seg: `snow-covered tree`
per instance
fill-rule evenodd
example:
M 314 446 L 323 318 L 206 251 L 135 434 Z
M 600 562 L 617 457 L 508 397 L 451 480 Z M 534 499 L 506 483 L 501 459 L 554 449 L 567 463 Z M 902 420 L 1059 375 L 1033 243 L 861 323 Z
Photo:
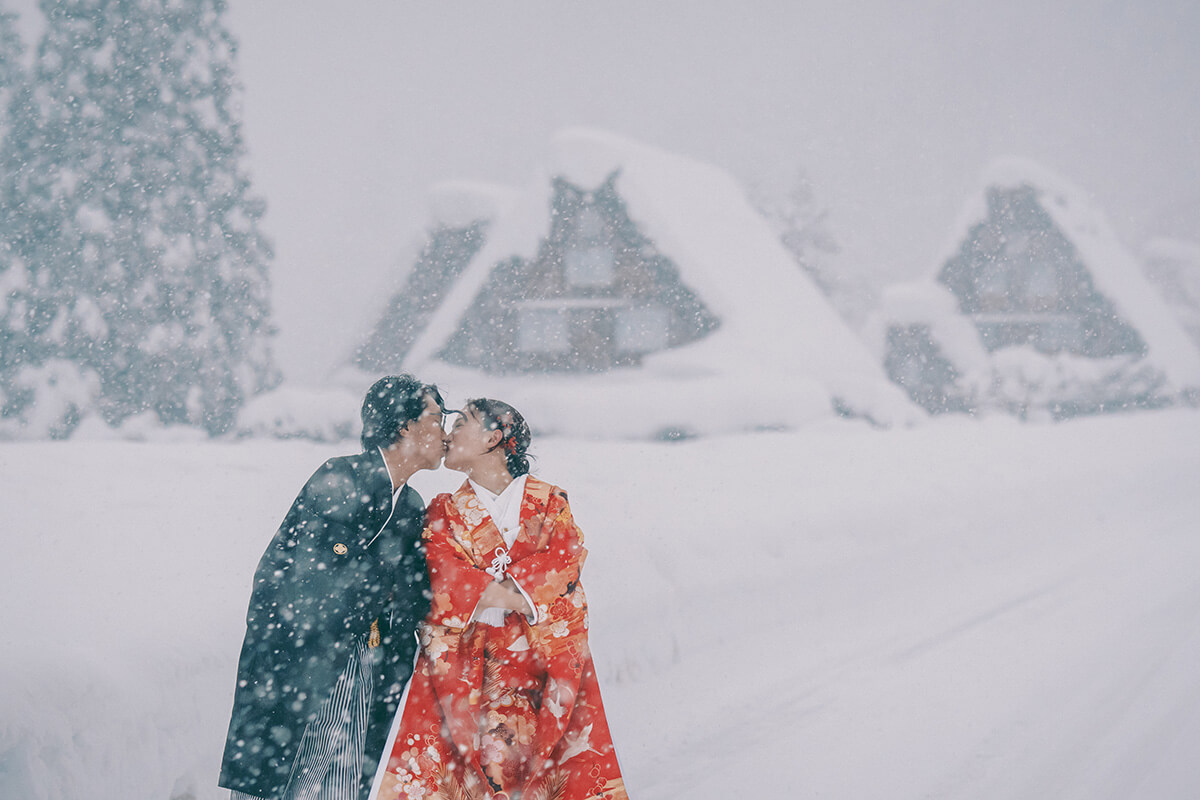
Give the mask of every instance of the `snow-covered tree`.
M 1200 243 L 1162 238 L 1158 238 L 1147 243 L 1142 254 L 1147 277 L 1155 284 L 1166 303 L 1198 348 L 1200 348 Z
M 16 221 L 13 205 L 6 195 L 0 198 L 0 414 L 2 414 L 12 389 L 11 382 L 18 353 L 24 349 L 25 339 L 23 331 L 26 274 L 22 264 L 14 257 L 15 229 Z M 15 16 L 0 5 L 0 159 L 7 155 L 13 140 L 9 138 L 10 120 L 19 104 L 28 102 L 29 92 L 23 61 L 24 47 L 17 30 Z M 4 175 L 6 179 L 10 171 L 8 164 L 4 164 Z
M 811 180 L 803 169 L 760 178 L 751 183 L 747 198 L 773 229 L 798 266 L 814 281 L 843 317 L 856 328 L 861 324 L 868 308 L 874 301 L 870 287 L 861 277 L 839 272 L 833 263 L 833 259 L 841 250 L 827 223 L 829 210 L 819 202 Z
M 271 357 L 267 267 L 272 253 L 258 226 L 264 205 L 250 193 L 236 103 L 235 44 L 222 22 L 224 0 L 41 0 L 47 28 L 38 50 L 28 102 L 14 102 L 11 145 L 4 150 L 1 197 L 13 216 L 6 266 L 25 288 L 27 299 L 10 305 L 0 324 L 22 332 L 25 342 L 0 365 L 10 376 L 5 414 L 24 415 L 40 398 L 13 378 L 20 368 L 65 361 L 77 365 L 84 386 L 92 372 L 99 390 L 95 408 L 110 425 L 150 410 L 163 422 L 200 425 L 214 433 L 229 429 L 243 400 L 278 381 Z

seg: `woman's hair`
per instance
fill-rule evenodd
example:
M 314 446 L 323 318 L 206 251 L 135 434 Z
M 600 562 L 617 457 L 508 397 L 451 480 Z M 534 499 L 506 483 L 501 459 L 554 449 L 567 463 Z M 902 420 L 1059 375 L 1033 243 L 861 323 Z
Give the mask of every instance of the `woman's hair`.
M 467 401 L 467 407 L 475 412 L 486 430 L 499 430 L 502 435 L 500 442 L 489 451 L 499 448 L 504 452 L 508 471 L 513 478 L 529 473 L 530 466 L 528 452 L 531 440 L 531 433 L 528 425 L 521 414 L 510 405 L 501 401 L 487 398 L 478 398 Z
M 402 430 L 424 412 L 427 398 L 432 397 L 440 408 L 444 405 L 436 385 L 422 383 L 409 374 L 403 374 L 398 376 L 388 376 L 380 379 L 368 390 L 361 409 L 362 427 L 361 442 L 364 450 L 390 446 L 398 439 Z

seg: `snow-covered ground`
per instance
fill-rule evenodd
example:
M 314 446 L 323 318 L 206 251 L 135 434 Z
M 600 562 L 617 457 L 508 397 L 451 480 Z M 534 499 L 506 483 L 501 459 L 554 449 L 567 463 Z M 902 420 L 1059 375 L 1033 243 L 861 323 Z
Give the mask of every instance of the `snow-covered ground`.
M 793 433 L 771 433 L 666 444 L 549 439 L 536 443 L 539 474 L 566 487 L 590 548 L 586 581 L 593 610 L 592 641 L 630 794 L 638 800 L 735 797 L 1024 799 L 1185 798 L 1200 794 L 1200 411 L 1170 411 L 1084 419 L 1057 425 L 1021 425 L 1009 419 L 944 419 L 910 430 L 878 431 L 854 422 L 831 422 Z M 0 681 L 0 797 L 114 800 L 223 797 L 215 786 L 252 568 L 296 490 L 322 459 L 346 447 L 254 440 L 243 444 L 89 442 L 0 444 L 2 650 Z M 425 497 L 459 483 L 445 471 L 415 480 Z

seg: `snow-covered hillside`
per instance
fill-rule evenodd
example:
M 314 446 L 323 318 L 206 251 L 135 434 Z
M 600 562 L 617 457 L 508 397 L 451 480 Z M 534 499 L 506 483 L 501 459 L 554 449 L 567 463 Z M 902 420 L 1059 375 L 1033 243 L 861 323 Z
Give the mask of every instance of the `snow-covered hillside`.
M 1020 425 L 1008 419 L 943 419 L 915 429 L 882 431 L 843 421 L 775 433 L 664 444 L 543 440 L 536 472 L 567 487 L 590 548 L 586 581 L 593 610 L 592 642 L 628 787 L 638 800 L 743 797 L 850 798 L 1057 798 L 1180 798 L 1200 795 L 1200 581 L 1200 494 L 1200 412 L 1178 410 L 1083 419 L 1058 425 Z M 256 440 L 245 444 L 13 443 L 0 445 L 3 671 L 0 675 L 0 798 L 114 800 L 225 797 L 215 786 L 252 568 L 303 478 L 338 446 Z M 459 482 L 445 471 L 415 480 L 426 498 Z

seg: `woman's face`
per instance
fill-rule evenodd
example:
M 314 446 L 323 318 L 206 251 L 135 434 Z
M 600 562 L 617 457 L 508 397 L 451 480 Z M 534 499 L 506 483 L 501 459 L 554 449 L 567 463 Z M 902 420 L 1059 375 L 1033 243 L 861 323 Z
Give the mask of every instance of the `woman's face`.
M 466 471 L 475 465 L 498 444 L 502 436 L 500 430 L 488 430 L 472 408 L 466 407 L 454 415 L 454 422 L 448 437 L 448 447 L 445 459 L 445 467 L 458 471 Z

